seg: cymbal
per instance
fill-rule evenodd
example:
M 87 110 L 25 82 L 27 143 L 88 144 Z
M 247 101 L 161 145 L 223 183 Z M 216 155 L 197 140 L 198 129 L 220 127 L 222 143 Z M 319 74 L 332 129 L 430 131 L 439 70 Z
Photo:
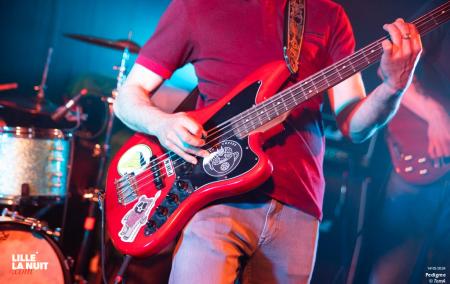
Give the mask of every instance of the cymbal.
M 119 50 L 124 50 L 126 47 L 132 53 L 138 53 L 140 49 L 140 46 L 136 43 L 132 41 L 123 39 L 121 40 L 112 40 L 84 35 L 76 34 L 64 34 L 64 36 L 70 38 L 100 46 L 106 47 Z
M 26 95 L 26 96 L 18 94 L 6 94 L 4 95 L 0 95 L 0 106 L 2 106 L 21 111 L 33 114 L 51 114 L 55 112 L 57 108 L 57 106 L 51 102 L 47 100 L 39 100 L 36 95 L 32 96 Z

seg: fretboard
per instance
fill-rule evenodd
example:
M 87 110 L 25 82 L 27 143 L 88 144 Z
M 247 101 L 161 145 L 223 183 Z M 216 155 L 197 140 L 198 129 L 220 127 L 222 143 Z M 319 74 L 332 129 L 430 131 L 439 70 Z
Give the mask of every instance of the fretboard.
M 236 136 L 243 137 L 249 133 L 285 113 L 293 109 L 300 104 L 316 95 L 321 93 L 375 63 L 379 61 L 383 52 L 381 42 L 389 38 L 386 36 L 350 55 L 288 88 L 276 94 L 262 103 L 254 106 L 235 117 L 233 122 Z M 450 1 L 447 2 L 413 21 L 421 35 L 421 37 L 450 19 Z

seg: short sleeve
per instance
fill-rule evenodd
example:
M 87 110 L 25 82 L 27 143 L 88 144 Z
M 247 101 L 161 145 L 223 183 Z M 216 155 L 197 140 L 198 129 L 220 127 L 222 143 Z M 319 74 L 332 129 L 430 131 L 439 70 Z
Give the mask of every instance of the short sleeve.
M 330 39 L 328 49 L 330 64 L 338 61 L 343 58 L 352 54 L 355 50 L 355 40 L 352 27 L 348 17 L 344 10 L 341 6 L 337 6 L 336 14 L 334 24 L 331 28 L 330 35 Z
M 161 76 L 167 80 L 175 70 L 189 62 L 189 58 L 192 51 L 192 46 L 190 37 L 191 33 L 189 29 L 192 25 L 189 24 L 187 7 L 184 0 L 173 0 L 170 4 L 162 16 L 154 33 L 141 49 L 136 62 Z

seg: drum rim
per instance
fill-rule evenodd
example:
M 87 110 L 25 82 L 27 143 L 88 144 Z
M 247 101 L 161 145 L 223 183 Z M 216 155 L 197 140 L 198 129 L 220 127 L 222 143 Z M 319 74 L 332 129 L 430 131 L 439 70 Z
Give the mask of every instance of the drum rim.
M 63 130 L 55 128 L 50 128 L 24 127 L 18 126 L 12 127 L 8 126 L 0 127 L 0 135 L 5 135 L 11 137 L 23 137 L 25 136 L 29 138 L 57 138 L 70 139 L 72 136 L 72 132 L 68 130 Z
M 7 226 L 14 227 L 21 231 L 36 233 L 43 237 L 50 245 L 56 254 L 60 262 L 63 273 L 64 280 L 64 284 L 72 284 L 71 278 L 70 269 L 67 265 L 67 259 L 63 253 L 61 248 L 58 242 L 57 242 L 52 238 L 48 235 L 41 231 L 34 230 L 30 229 L 31 225 L 19 220 L 15 220 L 11 218 L 10 220 L 0 221 L 0 229 L 3 225 Z
M 20 205 L 21 201 L 22 200 L 27 199 L 24 204 L 36 204 L 40 205 L 53 204 L 61 204 L 64 202 L 65 198 L 68 198 L 67 193 L 67 189 L 64 195 L 32 195 L 25 197 L 21 195 L 6 195 L 0 194 L 0 206 L 5 205 L 11 206 L 12 205 Z

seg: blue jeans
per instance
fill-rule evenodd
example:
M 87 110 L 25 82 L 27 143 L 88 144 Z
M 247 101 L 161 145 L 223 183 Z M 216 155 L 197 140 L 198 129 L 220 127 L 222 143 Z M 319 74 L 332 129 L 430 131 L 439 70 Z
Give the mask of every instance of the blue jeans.
M 185 228 L 175 250 L 169 283 L 203 283 L 207 284 L 232 283 L 309 283 L 314 265 L 318 234 L 319 220 L 299 210 L 264 196 L 257 197 L 253 196 L 239 198 L 240 200 L 210 206 L 198 212 L 192 219 Z
M 380 212 L 376 234 L 377 238 L 374 244 L 378 251 L 378 258 L 371 275 L 370 283 L 416 283 L 429 282 L 424 273 L 442 272 L 449 275 L 450 266 L 450 192 L 449 175 L 437 182 L 429 185 L 421 186 L 408 184 L 393 172 L 390 177 L 386 190 L 386 199 Z M 446 271 L 429 271 L 429 267 L 444 267 Z M 450 281 L 449 277 L 446 282 Z

